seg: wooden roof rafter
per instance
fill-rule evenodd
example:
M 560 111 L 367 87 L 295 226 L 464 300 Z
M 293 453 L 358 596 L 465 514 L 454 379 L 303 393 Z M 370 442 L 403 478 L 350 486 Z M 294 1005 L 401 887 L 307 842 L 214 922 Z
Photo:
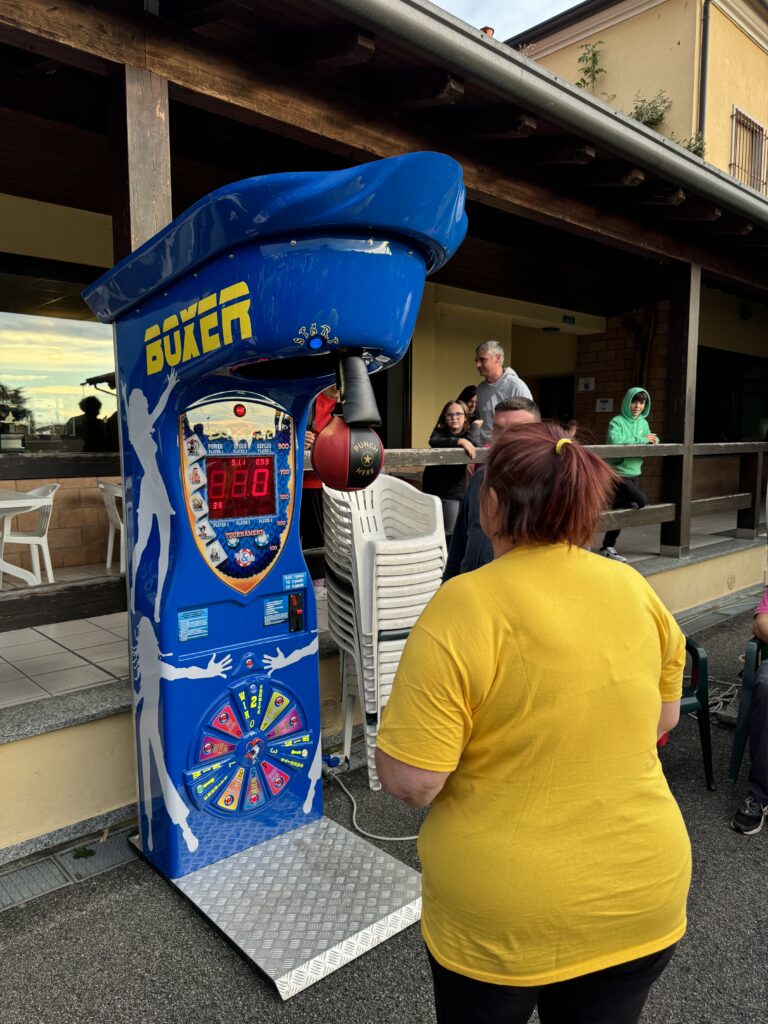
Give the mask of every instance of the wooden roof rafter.
M 192 27 L 108 0 L 97 9 L 81 0 L 60 0 L 54 20 L 44 0 L 26 0 L 23 11 L 11 1 L 0 4 L 0 40 L 16 40 L 42 54 L 69 47 L 78 58 L 100 63 L 103 70 L 125 62 L 154 72 L 169 80 L 171 97 L 350 160 L 375 158 L 415 149 L 439 148 L 463 162 L 469 193 L 484 204 L 650 256 L 697 261 L 714 273 L 729 273 L 757 283 L 766 269 L 760 261 L 733 262 L 733 236 L 702 233 L 696 219 L 668 222 L 659 212 L 686 207 L 686 191 L 643 167 L 623 164 L 612 154 L 534 112 L 500 100 L 498 96 L 378 34 L 372 47 L 364 45 L 366 60 L 348 63 L 343 46 L 325 60 L 301 61 L 301 39 L 366 38 L 363 29 L 303 0 L 228 0 L 225 18 Z M 403 83 L 393 90 L 391 68 L 396 67 Z M 288 75 L 285 71 L 292 50 L 300 56 Z M 195 4 L 201 17 L 207 5 Z M 419 85 L 431 79 L 436 88 Z

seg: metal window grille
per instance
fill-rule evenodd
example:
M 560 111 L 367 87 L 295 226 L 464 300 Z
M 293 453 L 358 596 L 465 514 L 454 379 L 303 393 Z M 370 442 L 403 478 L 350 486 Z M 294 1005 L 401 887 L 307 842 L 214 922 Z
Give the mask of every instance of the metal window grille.
M 761 192 L 766 193 L 766 135 L 765 128 L 734 106 L 732 117 L 732 133 L 730 173 L 739 180 Z

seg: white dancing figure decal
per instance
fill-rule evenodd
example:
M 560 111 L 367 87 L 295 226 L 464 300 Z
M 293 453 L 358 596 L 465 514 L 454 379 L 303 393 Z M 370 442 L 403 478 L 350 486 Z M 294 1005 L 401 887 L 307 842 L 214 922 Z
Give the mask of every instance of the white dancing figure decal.
M 319 641 L 317 635 L 309 644 L 304 647 L 296 649 L 289 655 L 284 655 L 280 647 L 276 647 L 276 655 L 263 655 L 262 661 L 270 678 L 274 671 L 292 665 L 306 657 L 319 652 Z M 315 791 L 322 774 L 322 763 L 321 744 L 317 742 L 315 753 L 308 777 L 311 784 L 303 804 L 302 809 L 305 814 L 309 814 L 313 805 Z
M 160 732 L 160 696 L 161 680 L 194 679 L 225 677 L 233 662 L 229 654 L 219 661 L 212 654 L 207 666 L 176 667 L 161 660 L 172 655 L 161 653 L 153 626 L 147 617 L 142 616 L 138 623 L 133 654 L 135 693 L 136 726 L 141 766 L 140 783 L 142 800 L 148 821 L 148 850 L 153 850 L 153 831 L 150 753 L 154 761 L 166 810 L 172 822 L 180 828 L 189 851 L 194 852 L 200 843 L 188 824 L 189 810 L 179 795 L 167 771 Z
M 157 566 L 157 585 L 154 606 L 154 620 L 159 623 L 161 598 L 169 562 L 170 546 L 170 518 L 174 513 L 157 461 L 158 450 L 154 435 L 155 422 L 164 410 L 171 392 L 177 382 L 176 370 L 171 370 L 164 390 L 150 414 L 147 398 L 140 388 L 133 388 L 129 397 L 124 381 L 121 386 L 129 443 L 141 465 L 143 474 L 140 480 L 136 510 L 137 526 L 131 564 L 131 612 L 135 611 L 135 593 L 137 585 L 137 571 L 151 534 L 153 522 L 157 521 L 159 537 L 159 550 Z

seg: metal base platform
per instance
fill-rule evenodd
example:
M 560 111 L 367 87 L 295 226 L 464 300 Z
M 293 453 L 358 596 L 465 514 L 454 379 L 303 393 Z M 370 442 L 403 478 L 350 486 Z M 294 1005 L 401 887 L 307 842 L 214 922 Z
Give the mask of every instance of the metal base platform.
M 287 999 L 419 920 L 421 913 L 421 875 L 326 817 L 172 881 L 275 985 L 282 999 Z

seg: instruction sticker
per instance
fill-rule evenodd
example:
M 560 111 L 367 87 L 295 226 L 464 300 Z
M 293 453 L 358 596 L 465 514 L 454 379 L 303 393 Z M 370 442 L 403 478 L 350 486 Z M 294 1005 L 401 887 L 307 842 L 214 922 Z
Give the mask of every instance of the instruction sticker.
M 288 606 L 288 599 L 287 595 L 282 595 L 277 597 L 264 599 L 263 604 L 263 622 L 264 626 L 282 624 L 288 622 L 289 615 Z
M 178 612 L 178 636 L 180 643 L 194 638 L 207 637 L 209 632 L 208 625 L 209 621 L 208 612 L 208 608 L 201 608 L 181 611 Z
M 305 588 L 307 585 L 307 576 L 306 572 L 296 572 L 298 573 L 283 574 L 283 590 L 291 590 Z

